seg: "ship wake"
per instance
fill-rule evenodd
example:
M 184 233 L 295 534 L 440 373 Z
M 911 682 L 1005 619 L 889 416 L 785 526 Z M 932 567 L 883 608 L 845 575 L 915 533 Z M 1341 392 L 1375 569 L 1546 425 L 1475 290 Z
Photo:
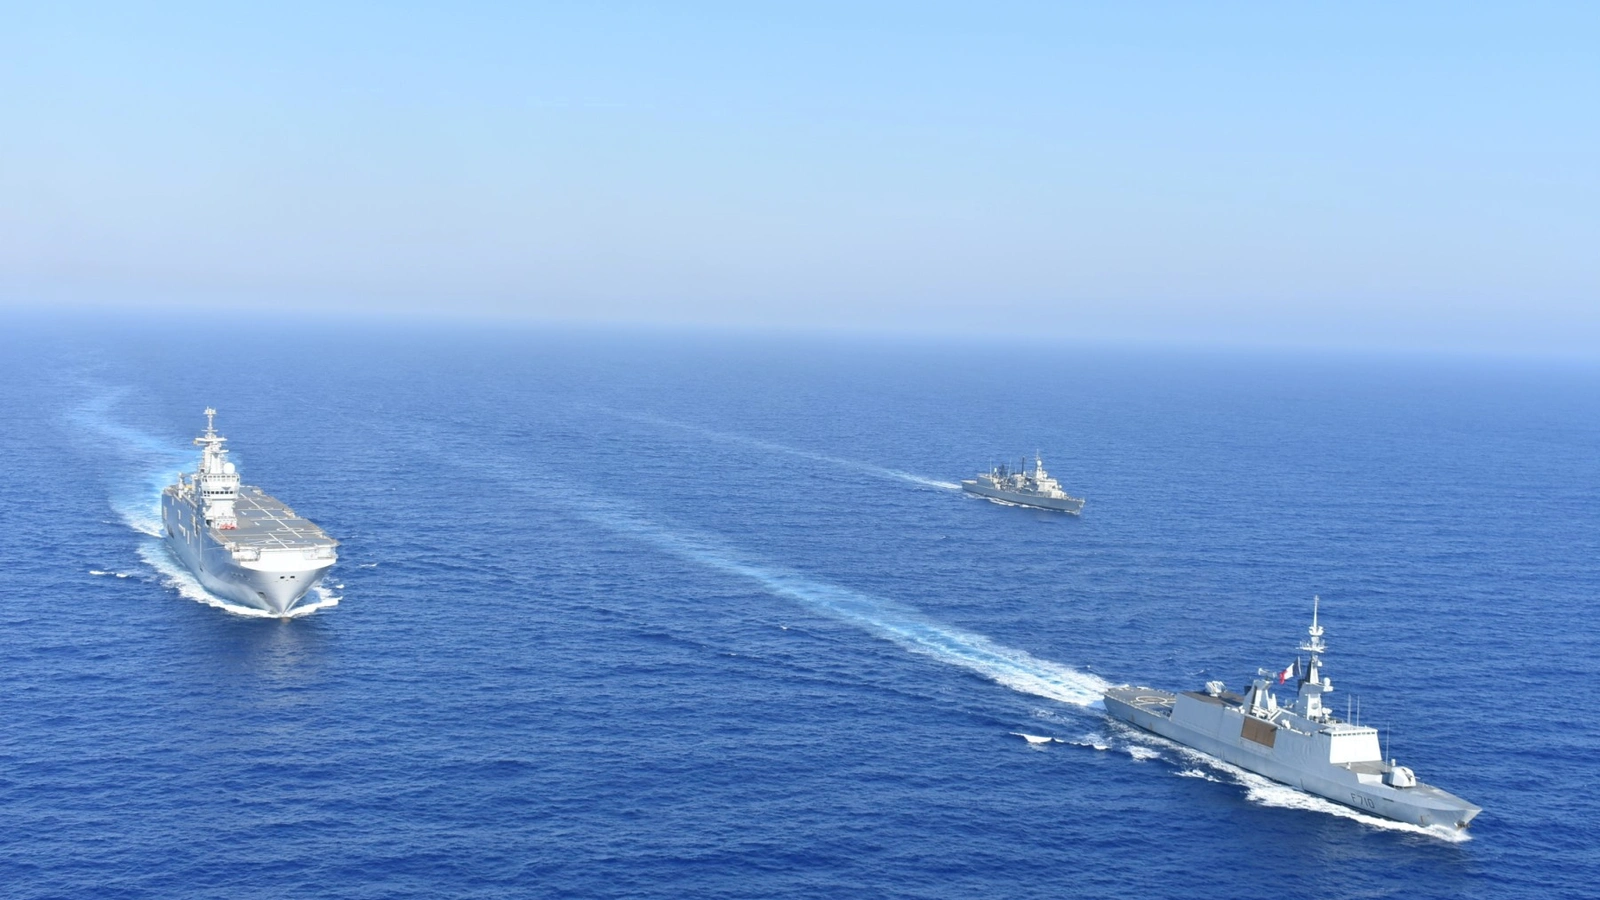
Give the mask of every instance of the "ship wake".
M 967 670 L 1016 691 L 1085 708 L 1099 701 L 1107 684 L 1097 676 L 998 643 L 986 637 L 929 620 L 913 608 L 880 597 L 747 560 L 712 539 L 668 530 L 637 517 L 613 512 L 607 515 L 589 514 L 584 517 L 604 527 L 626 533 L 674 555 L 753 582 L 774 595 L 794 600 L 817 612 L 866 630 L 907 650 Z
M 161 536 L 160 503 L 161 490 L 192 462 L 190 454 L 155 437 L 119 422 L 110 413 L 111 407 L 127 393 L 126 389 L 105 392 L 69 413 L 67 418 L 75 426 L 95 432 L 108 440 L 98 443 L 116 457 L 110 469 L 116 473 L 117 482 L 110 486 L 108 503 L 121 522 L 134 531 L 153 537 Z
M 509 467 L 505 462 L 477 460 L 461 454 L 445 455 L 442 441 L 428 441 L 425 449 L 441 454 L 440 458 L 483 474 L 514 490 L 535 492 L 541 499 L 556 501 L 570 513 L 599 528 L 640 541 L 669 554 L 754 583 L 771 594 L 794 601 L 818 613 L 859 628 L 913 653 L 961 668 L 1019 692 L 1085 708 L 1100 705 L 1107 682 L 1093 674 L 1040 658 L 974 633 L 934 622 L 910 606 L 749 559 L 713 536 L 662 527 L 619 500 L 601 500 L 573 489 L 567 482 L 532 472 L 525 466 Z
M 798 448 L 747 436 L 677 421 L 653 415 L 625 412 L 603 407 L 597 407 L 611 415 L 651 425 L 681 430 L 718 441 L 740 444 L 768 451 L 802 458 L 883 478 L 944 490 L 960 491 L 960 485 L 953 482 L 931 478 L 900 470 Z

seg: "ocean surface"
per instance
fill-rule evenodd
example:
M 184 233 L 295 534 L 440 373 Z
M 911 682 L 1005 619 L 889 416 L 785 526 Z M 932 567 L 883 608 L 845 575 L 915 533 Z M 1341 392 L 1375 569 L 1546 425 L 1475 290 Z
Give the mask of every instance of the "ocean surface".
M 0 330 L 0 613 L 0 895 L 10 898 L 505 897 L 1582 897 L 1600 885 L 1600 698 L 1595 617 L 1600 585 L 1600 369 L 1550 363 L 856 339 L 239 320 L 180 316 L 156 323 L 14 320 Z M 1368 818 L 1110 723 L 1095 703 L 1108 682 L 1186 689 L 1288 665 L 1307 624 L 1319 594 L 1336 708 L 1355 696 L 1402 765 L 1485 808 L 1467 836 Z M 193 460 L 209 404 L 243 474 L 341 539 L 341 556 L 309 614 L 285 621 L 244 615 L 205 595 L 155 538 L 158 489 Z M 1034 451 L 1087 507 L 1080 518 L 991 504 L 953 489 L 961 477 Z

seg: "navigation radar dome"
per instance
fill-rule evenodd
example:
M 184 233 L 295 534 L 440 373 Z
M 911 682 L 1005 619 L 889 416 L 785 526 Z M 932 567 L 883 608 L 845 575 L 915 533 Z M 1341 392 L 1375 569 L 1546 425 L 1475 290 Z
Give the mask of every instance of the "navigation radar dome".
M 224 465 L 223 469 L 225 474 L 231 475 L 236 473 L 236 467 L 234 463 L 230 462 Z

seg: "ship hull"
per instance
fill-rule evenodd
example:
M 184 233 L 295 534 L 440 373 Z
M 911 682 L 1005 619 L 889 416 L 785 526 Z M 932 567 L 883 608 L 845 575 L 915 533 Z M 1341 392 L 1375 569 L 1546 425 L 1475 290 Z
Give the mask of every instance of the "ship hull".
M 1369 814 L 1426 827 L 1440 825 L 1464 828 L 1481 809 L 1460 798 L 1421 782 L 1412 787 L 1396 788 L 1383 783 L 1382 762 L 1328 763 L 1324 745 L 1319 745 L 1315 736 L 1276 728 L 1270 746 L 1243 737 L 1244 716 L 1219 709 L 1214 722 L 1198 727 L 1174 720 L 1171 714 L 1177 695 L 1146 688 L 1118 688 L 1106 692 L 1104 702 L 1110 716 L 1259 775 Z
M 1081 514 L 1085 501 L 1079 497 L 1053 498 L 999 490 L 975 481 L 962 481 L 962 488 L 965 492 L 999 502 L 1077 515 Z
M 257 559 L 246 562 L 237 561 L 234 552 L 216 539 L 214 530 L 206 526 L 192 505 L 170 496 L 163 496 L 163 521 L 165 541 L 174 554 L 208 592 L 226 601 L 280 616 L 290 613 L 323 577 L 336 560 L 307 558 L 307 552 L 292 550 L 257 554 Z

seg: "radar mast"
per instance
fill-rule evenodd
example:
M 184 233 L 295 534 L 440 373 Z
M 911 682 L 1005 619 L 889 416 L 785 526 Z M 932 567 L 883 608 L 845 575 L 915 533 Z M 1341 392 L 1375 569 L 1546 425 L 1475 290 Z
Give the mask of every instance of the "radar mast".
M 1297 648 L 1311 654 L 1305 671 L 1300 679 L 1295 711 L 1306 718 L 1320 722 L 1329 721 L 1330 714 L 1322 702 L 1322 695 L 1333 691 L 1331 680 L 1321 675 L 1322 654 L 1328 649 L 1323 639 L 1324 630 L 1319 623 L 1320 596 L 1314 594 L 1313 621 L 1308 628 L 1308 638 Z
M 208 422 L 205 434 L 194 439 L 194 443 L 202 447 L 201 467 L 194 478 L 204 504 L 206 522 L 223 530 L 234 530 L 237 524 L 235 509 L 240 480 L 233 464 L 226 462 L 227 451 L 222 445 L 227 439 L 217 434 L 214 427 L 215 408 L 207 407 L 205 411 Z
M 1326 651 L 1326 646 L 1322 639 L 1325 630 L 1320 626 L 1318 619 L 1320 600 L 1319 595 L 1314 595 L 1313 623 L 1308 627 L 1308 638 L 1297 648 L 1310 653 L 1310 660 L 1303 681 L 1318 681 L 1321 662 L 1320 654 Z

